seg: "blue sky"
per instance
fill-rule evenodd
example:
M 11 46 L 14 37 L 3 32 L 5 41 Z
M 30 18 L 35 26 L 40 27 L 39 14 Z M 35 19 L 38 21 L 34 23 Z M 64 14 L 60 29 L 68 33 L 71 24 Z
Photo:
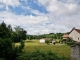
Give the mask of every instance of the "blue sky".
M 6 24 L 10 24 L 13 26 L 11 27 L 20 26 L 23 28 L 29 33 L 26 34 L 35 35 L 46 34 L 51 33 L 68 32 L 74 27 L 78 28 L 79 30 L 80 28 L 80 0 L 0 0 L 0 24 L 3 20 Z

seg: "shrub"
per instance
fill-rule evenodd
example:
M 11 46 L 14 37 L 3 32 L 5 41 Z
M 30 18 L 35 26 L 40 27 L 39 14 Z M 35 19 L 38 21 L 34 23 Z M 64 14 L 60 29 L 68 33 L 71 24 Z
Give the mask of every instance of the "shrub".
M 60 43 L 60 40 L 56 40 L 56 43 Z
M 33 52 L 29 52 L 21 55 L 15 60 L 64 60 L 64 58 L 62 57 L 60 57 L 50 51 L 46 52 L 48 53 L 42 52 L 39 50 L 37 50 Z
M 66 41 L 67 46 L 68 45 L 72 45 L 76 43 L 75 40 L 74 42 L 72 38 L 68 38 Z
M 46 40 L 45 43 L 47 43 L 49 46 L 50 41 L 48 40 Z

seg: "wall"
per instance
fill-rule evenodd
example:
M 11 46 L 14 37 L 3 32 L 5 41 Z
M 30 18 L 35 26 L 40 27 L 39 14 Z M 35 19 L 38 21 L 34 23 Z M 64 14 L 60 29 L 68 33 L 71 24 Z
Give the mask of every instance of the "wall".
M 77 45 L 71 46 L 71 51 L 70 56 L 71 56 L 70 60 L 80 60 L 80 44 L 75 44 Z
M 74 30 L 69 34 L 69 38 L 70 37 L 74 40 L 80 42 L 80 34 L 75 30 Z

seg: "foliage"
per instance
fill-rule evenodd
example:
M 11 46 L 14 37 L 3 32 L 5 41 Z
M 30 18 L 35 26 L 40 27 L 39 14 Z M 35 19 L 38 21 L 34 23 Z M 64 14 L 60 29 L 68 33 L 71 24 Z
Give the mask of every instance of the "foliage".
M 7 60 L 11 60 L 12 56 L 11 57 L 12 53 L 12 41 L 11 40 L 7 38 L 3 39 L 0 38 L 0 58 L 4 58 L 4 56 Z
M 23 40 L 22 41 L 21 39 L 19 48 L 20 52 L 22 52 L 22 48 L 23 49 L 25 45 Z
M 14 60 L 18 57 L 21 52 L 22 54 L 22 50 L 24 46 L 24 42 L 22 41 L 21 40 L 21 45 L 19 47 L 15 47 L 15 45 L 13 43 L 15 38 L 17 38 L 19 37 L 15 35 L 14 32 L 15 31 L 12 31 L 11 25 L 6 25 L 3 21 L 0 25 L 0 59 L 3 60 Z M 22 33 L 22 35 L 23 35 L 23 34 Z M 13 47 L 13 45 L 14 45 L 14 46 Z
M 0 58 L 0 60 L 6 60 L 4 58 Z
M 47 43 L 49 46 L 50 41 L 48 40 L 46 40 L 45 43 Z
M 62 39 L 63 33 L 59 33 L 53 34 L 55 33 L 51 33 L 49 34 L 37 35 L 29 35 L 25 36 L 28 37 L 26 38 L 30 40 L 35 39 L 48 38 L 61 39 Z
M 56 43 L 60 43 L 61 40 L 60 39 L 56 39 Z
M 69 37 L 66 41 L 67 46 L 68 45 L 72 45 L 76 43 L 77 42 L 73 41 L 73 39 Z
M 53 42 L 54 46 L 56 43 L 57 42 Z
M 3 21 L 0 25 L 0 38 L 4 38 L 2 39 L 6 38 L 4 37 L 9 38 L 10 37 L 11 38 L 9 26 L 8 28 L 4 22 Z
M 12 40 L 11 35 L 11 28 L 10 30 L 9 26 L 7 26 L 3 21 L 0 25 L 0 58 L 3 58 L 7 60 L 11 60 L 12 56 L 12 41 L 11 38 Z
M 24 45 L 24 41 L 22 39 L 20 42 L 20 46 L 16 46 L 16 48 L 14 45 L 13 52 L 13 58 L 11 59 L 15 60 L 18 56 L 21 56 L 19 55 L 23 53 L 22 49 L 23 51 Z
M 17 39 L 13 41 L 17 42 L 20 42 L 20 40 L 26 40 L 26 33 L 27 33 L 24 29 L 19 26 L 16 26 L 15 29 L 15 36 L 13 36 Z
M 48 43 L 52 43 L 52 38 L 46 38 L 45 41 L 45 43 L 50 44 Z
M 29 52 L 19 56 L 16 60 L 64 60 L 64 58 L 60 57 L 59 57 L 55 54 L 50 51 L 46 52 L 48 53 L 42 52 L 39 50 L 37 50 L 33 52 Z

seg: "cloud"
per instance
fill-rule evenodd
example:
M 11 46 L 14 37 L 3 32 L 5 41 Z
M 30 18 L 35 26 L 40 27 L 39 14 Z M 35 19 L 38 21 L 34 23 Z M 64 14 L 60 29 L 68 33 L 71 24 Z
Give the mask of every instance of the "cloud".
M 34 33 L 37 34 L 34 32 L 34 29 L 38 29 L 34 27 L 38 27 L 39 28 L 39 26 L 38 25 L 43 24 L 45 22 L 48 21 L 48 17 L 45 16 L 32 16 L 32 15 L 27 15 L 26 17 L 25 15 L 17 15 L 14 13 L 6 11 L 0 12 L 0 20 L 5 22 L 5 23 L 7 23 L 7 24 L 11 24 L 14 28 L 15 26 L 21 26 L 21 27 L 24 27 L 24 29 L 29 30 L 29 32 L 31 31 L 29 29 L 31 29 L 32 30 L 32 28 Z M 27 27 L 28 27 L 28 28 Z M 34 28 L 34 29 L 33 28 Z M 38 32 L 39 32 L 39 31 Z
M 37 10 L 35 10 L 29 7 L 30 6 L 25 7 L 27 6 L 22 6 L 22 8 L 24 11 L 28 11 L 32 14 L 36 15 L 37 16 L 46 16 L 46 14 L 41 12 Z M 25 14 L 24 12 L 23 14 Z
M 44 6 L 45 6 L 45 7 L 47 11 L 56 15 L 64 15 L 62 16 L 67 15 L 75 15 L 75 14 L 80 12 L 79 9 L 80 11 L 80 6 L 79 8 L 78 4 L 74 3 L 73 4 L 74 0 L 68 0 L 64 2 L 66 3 L 63 3 L 64 0 L 59 1 L 57 0 L 49 0 L 51 1 L 47 0 L 42 1 L 44 0 L 38 0 L 38 4 Z M 70 2 L 70 3 L 69 4 L 69 2 Z
M 8 11 L 9 10 L 9 6 L 12 6 L 13 8 L 21 5 L 22 4 L 18 1 L 20 0 L 0 0 L 0 7 L 2 7 L 6 9 Z
M 50 33 L 65 32 L 69 32 L 73 27 L 80 28 L 80 13 L 79 9 L 80 11 L 80 6 L 79 2 L 80 2 L 79 0 L 75 1 L 77 0 L 33 0 L 35 1 L 31 3 L 35 3 L 41 7 L 43 8 L 41 9 L 45 8 L 47 12 L 45 13 L 46 12 L 41 12 L 38 8 L 37 10 L 30 7 L 35 7 L 33 6 L 29 7 L 31 6 L 25 4 L 25 7 L 23 3 L 24 2 L 28 4 L 28 2 L 27 2 L 28 0 L 0 0 L 0 10 L 6 8 L 6 10 L 4 10 L 0 11 L 0 22 L 4 21 L 5 23 L 10 24 L 13 26 L 11 27 L 19 26 L 23 27 L 28 33 L 29 34 L 35 35 L 44 34 Z M 15 8 L 14 10 L 16 11 L 12 12 L 14 11 L 10 8 L 8 7 L 11 6 L 14 8 L 16 7 L 17 9 L 17 7 L 23 10 L 20 12 L 23 14 L 17 14 L 17 12 Z
M 46 16 L 33 16 L 33 15 L 27 15 L 26 17 L 25 15 L 16 15 L 15 13 L 12 13 L 12 12 L 7 12 L 7 11 L 0 12 L 0 20 L 3 20 L 7 22 L 8 21 L 9 22 L 9 21 L 15 21 L 10 24 L 31 24 L 31 25 L 36 25 L 36 24 L 39 24 L 45 21 L 47 21 L 48 19 Z M 24 22 L 24 21 L 26 21 Z M 16 22 L 16 23 L 15 23 Z M 17 22 L 18 22 L 18 23 Z
M 4 3 L 2 4 L 10 6 L 16 7 L 14 6 L 19 6 L 20 4 L 19 0 L 0 0 L 0 3 Z

